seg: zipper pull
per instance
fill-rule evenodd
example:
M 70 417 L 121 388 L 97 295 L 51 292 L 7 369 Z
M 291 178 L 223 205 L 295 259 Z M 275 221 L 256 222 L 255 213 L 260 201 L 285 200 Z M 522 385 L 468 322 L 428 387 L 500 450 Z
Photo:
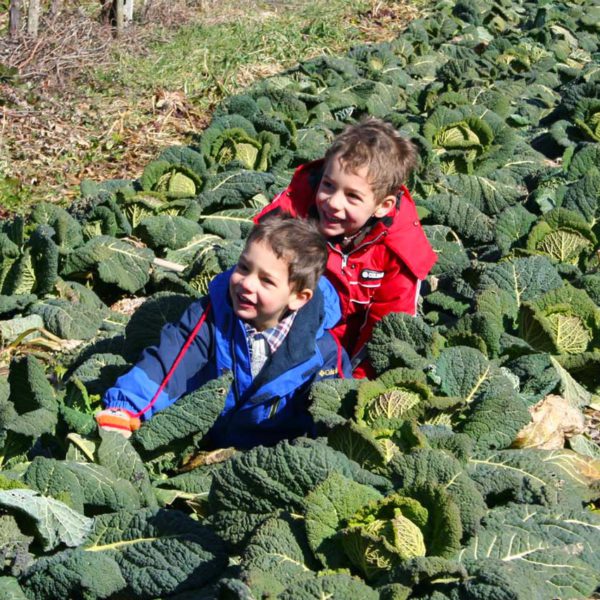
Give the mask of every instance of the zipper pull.
M 347 254 L 342 253 L 342 269 L 343 269 L 347 266 L 348 256 Z

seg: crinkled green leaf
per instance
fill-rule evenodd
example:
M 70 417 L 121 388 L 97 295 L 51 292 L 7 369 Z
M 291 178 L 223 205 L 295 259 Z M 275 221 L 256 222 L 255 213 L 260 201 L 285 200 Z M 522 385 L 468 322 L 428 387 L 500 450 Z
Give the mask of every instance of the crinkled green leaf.
M 375 485 L 379 488 L 389 485 L 386 480 L 361 469 L 344 455 L 321 443 L 307 440 L 301 444 L 292 445 L 285 440 L 272 448 L 259 446 L 230 460 L 216 474 L 209 495 L 209 504 L 221 535 L 233 543 L 237 543 L 247 537 L 257 525 L 279 509 L 295 512 L 303 510 L 305 496 L 335 470 L 359 483 Z
M 86 600 L 106 599 L 123 590 L 126 584 L 118 565 L 114 558 L 107 553 L 86 553 L 79 549 L 64 551 L 53 556 L 40 558 L 26 574 L 23 580 L 23 588 L 35 598 L 43 598 L 47 600 L 62 600 L 76 597 Z
M 523 504 L 539 504 L 545 506 L 562 506 L 566 508 L 580 508 L 590 495 L 586 481 L 571 469 L 569 463 L 561 462 L 560 455 L 547 451 L 529 449 L 520 451 L 506 450 L 484 454 L 478 457 L 472 457 L 468 462 L 468 468 L 471 478 L 477 482 L 479 488 L 489 504 L 493 505 L 499 498 L 504 503 L 511 501 Z
M 134 293 L 144 286 L 148 280 L 153 254 L 150 250 L 143 248 L 138 248 L 124 241 L 102 235 L 92 239 L 82 246 L 73 251 L 67 258 L 63 267 L 62 274 L 65 276 L 86 274 L 90 272 L 96 273 L 101 281 L 112 284 L 125 291 Z
M 328 379 L 317 382 L 311 387 L 310 396 L 310 403 L 309 410 L 316 424 L 329 428 L 339 424 L 343 423 L 353 415 L 357 397 L 357 389 L 360 381 L 353 379 Z
M 1 415 L 3 428 L 35 439 L 44 433 L 53 433 L 57 420 L 58 406 L 53 388 L 47 379 L 42 363 L 32 355 L 27 355 L 12 361 L 8 380 L 10 385 L 9 410 Z
M 62 339 L 74 339 L 87 340 L 96 336 L 103 320 L 105 313 L 84 304 L 71 302 L 67 300 L 55 298 L 50 298 L 41 301 L 31 306 L 28 312 L 42 317 L 47 329 Z
M 85 553 L 101 553 L 113 558 L 119 567 L 133 597 L 157 597 L 200 587 L 212 580 L 226 567 L 227 559 L 220 540 L 211 530 L 178 510 L 163 510 L 144 509 L 136 512 L 119 512 L 100 516 L 95 519 L 93 530 L 87 538 L 83 547 Z
M 296 582 L 287 587 L 279 596 L 280 600 L 312 600 L 316 598 L 359 598 L 362 600 L 378 600 L 379 596 L 378 592 L 368 586 L 359 579 L 344 573 L 338 574 L 329 574 L 318 576 L 312 579 L 303 579 Z
M 143 241 L 151 248 L 168 248 L 174 250 L 180 249 L 189 243 L 192 238 L 202 233 L 202 227 L 198 224 L 186 218 L 180 216 L 164 215 L 157 215 L 144 218 L 137 227 L 136 232 Z
M 108 469 L 96 464 L 36 457 L 28 468 L 24 478 L 25 483 L 45 496 L 60 500 L 78 512 L 83 513 L 94 514 L 99 511 L 135 510 L 141 507 L 141 500 L 139 494 L 133 484 L 120 476 L 113 475 Z
M 241 557 L 242 564 L 244 569 L 257 570 L 271 575 L 273 580 L 277 581 L 279 589 L 272 588 L 263 592 L 277 593 L 296 580 L 309 576 L 313 576 L 314 571 L 318 570 L 318 564 L 312 555 L 307 543 L 303 523 L 288 515 L 282 514 L 263 523 L 250 538 Z
M 531 300 L 538 297 L 545 292 L 562 286 L 563 282 L 559 274 L 548 258 L 540 256 L 511 259 L 487 267 L 481 277 L 478 289 L 484 290 L 492 286 L 508 291 L 515 299 L 516 305 L 521 305 L 523 301 Z
M 462 464 L 455 458 L 440 450 L 422 449 L 406 455 L 398 455 L 390 463 L 391 478 L 396 489 L 401 488 L 410 488 L 433 484 L 441 485 L 448 493 L 459 509 L 464 533 L 468 536 L 475 532 L 486 510 L 484 499 Z
M 135 435 L 134 442 L 149 451 L 168 446 L 176 440 L 180 440 L 190 436 L 204 436 L 213 425 L 223 410 L 232 379 L 230 376 L 223 376 L 207 383 L 198 389 L 178 399 L 175 403 L 156 414 L 153 418 L 145 422 Z

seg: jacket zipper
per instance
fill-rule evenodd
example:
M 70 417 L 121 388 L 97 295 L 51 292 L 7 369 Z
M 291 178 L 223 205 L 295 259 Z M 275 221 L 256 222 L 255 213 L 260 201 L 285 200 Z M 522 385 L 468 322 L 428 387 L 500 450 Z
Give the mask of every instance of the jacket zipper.
M 373 244 L 378 241 L 381 237 L 386 235 L 386 232 L 382 232 L 375 238 L 366 243 L 362 244 L 356 248 L 352 250 L 346 254 L 337 248 L 332 244 L 328 242 L 328 245 L 336 252 L 341 255 L 342 259 L 342 270 L 347 266 L 348 259 L 350 255 L 361 250 L 366 247 Z

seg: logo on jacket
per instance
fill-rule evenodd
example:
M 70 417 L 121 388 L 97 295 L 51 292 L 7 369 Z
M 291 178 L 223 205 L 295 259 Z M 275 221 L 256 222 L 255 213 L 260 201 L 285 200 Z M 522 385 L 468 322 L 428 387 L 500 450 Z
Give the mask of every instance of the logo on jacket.
M 363 269 L 360 275 L 362 279 L 374 280 L 378 280 L 383 278 L 385 274 L 383 271 L 378 271 L 367 269 Z

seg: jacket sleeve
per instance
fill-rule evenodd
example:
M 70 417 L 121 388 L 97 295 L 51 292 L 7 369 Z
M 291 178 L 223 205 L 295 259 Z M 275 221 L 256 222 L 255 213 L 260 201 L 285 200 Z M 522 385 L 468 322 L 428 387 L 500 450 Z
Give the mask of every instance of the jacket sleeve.
M 210 360 L 213 348 L 213 329 L 210 323 L 204 322 L 184 354 L 183 348 L 195 327 L 203 317 L 208 322 L 210 314 L 205 312 L 207 301 L 204 299 L 191 304 L 176 324 L 167 324 L 162 328 L 159 344 L 145 349 L 139 360 L 132 369 L 117 379 L 115 385 L 106 391 L 102 401 L 105 408 L 122 408 L 145 420 L 149 419 L 154 414 L 170 405 L 183 395 L 197 389 L 206 379 L 202 371 Z M 155 396 L 181 352 L 180 362 L 163 390 Z
M 375 326 L 387 313 L 402 312 L 415 316 L 417 307 L 417 303 L 420 287 L 420 282 L 412 272 L 402 263 L 398 259 L 393 266 L 390 272 L 386 273 L 386 278 L 375 294 L 367 309 L 364 321 L 359 333 L 351 358 L 354 365 L 366 357 L 366 345 L 370 339 Z

